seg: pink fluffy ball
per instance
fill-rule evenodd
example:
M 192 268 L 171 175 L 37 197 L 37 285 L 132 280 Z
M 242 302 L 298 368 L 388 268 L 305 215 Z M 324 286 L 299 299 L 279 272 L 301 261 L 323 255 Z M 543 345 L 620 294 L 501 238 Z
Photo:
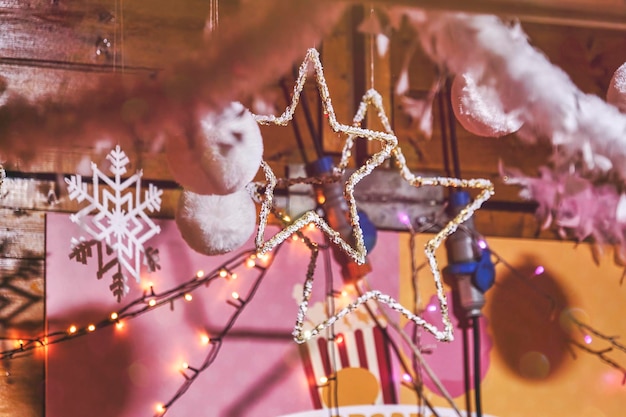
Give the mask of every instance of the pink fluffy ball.
M 234 102 L 219 112 L 206 112 L 200 119 L 194 133 L 185 136 L 168 138 L 166 145 L 166 154 L 174 179 L 186 189 L 199 194 L 228 194 L 242 188 L 253 179 L 259 168 L 263 152 L 263 142 L 259 127 L 252 115 L 241 103 Z
M 612 104 L 618 108 L 621 112 L 626 113 L 626 63 L 624 63 L 615 71 L 610 82 L 607 92 L 606 99 L 608 103 Z
M 254 231 L 256 222 L 256 210 L 255 205 L 247 191 L 244 187 L 243 189 L 227 195 L 203 195 L 184 190 L 180 197 L 176 214 L 176 222 L 183 239 L 193 250 L 206 255 L 215 255 L 227 253 L 240 247 L 247 241 Z
M 501 137 L 515 132 L 521 128 L 523 122 L 513 114 L 505 112 L 501 101 L 497 93 L 493 88 L 478 85 L 470 74 L 460 74 L 455 77 L 451 90 L 451 97 L 453 110 L 458 121 L 467 131 L 478 136 L 489 137 Z

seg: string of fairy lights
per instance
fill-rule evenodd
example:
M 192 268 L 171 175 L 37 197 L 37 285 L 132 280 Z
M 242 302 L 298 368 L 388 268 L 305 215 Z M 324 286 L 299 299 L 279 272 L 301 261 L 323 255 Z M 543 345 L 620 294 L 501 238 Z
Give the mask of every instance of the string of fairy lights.
M 214 281 L 221 279 L 233 280 L 237 278 L 236 270 L 242 266 L 260 271 L 245 296 L 234 291 L 226 302 L 236 309 L 220 332 L 213 335 L 202 334 L 200 342 L 210 347 L 203 362 L 196 367 L 184 362 L 180 370 L 184 380 L 174 395 L 168 401 L 155 405 L 156 416 L 164 416 L 175 402 L 181 398 L 201 373 L 211 366 L 217 357 L 225 338 L 245 308 L 252 299 L 272 264 L 274 256 L 260 255 L 254 250 L 246 250 L 234 256 L 215 269 L 209 272 L 200 270 L 189 280 L 177 286 L 158 293 L 152 285 L 139 297 L 131 301 L 121 308 L 112 312 L 100 321 L 80 327 L 74 324 L 63 330 L 56 330 L 34 338 L 20 337 L 2 337 L 0 340 L 12 342 L 14 347 L 0 352 L 0 360 L 16 359 L 31 354 L 36 350 L 91 334 L 112 326 L 122 329 L 127 321 L 153 311 L 163 306 L 173 306 L 175 301 L 181 300 L 188 302 L 192 300 L 194 291 L 201 287 L 206 287 Z M 279 247 L 274 254 L 278 253 Z
M 211 347 L 200 365 L 181 364 L 180 372 L 183 376 L 183 381 L 177 391 L 166 401 L 155 406 L 155 416 L 164 416 L 193 384 L 201 373 L 207 370 L 216 359 L 222 346 L 223 341 L 246 306 L 250 303 L 272 264 L 277 252 L 272 256 L 259 256 L 255 250 L 248 250 L 234 256 L 210 272 L 199 271 L 189 280 L 175 287 L 158 293 L 152 286 L 142 295 L 118 310 L 112 312 L 103 320 L 80 327 L 73 325 L 64 330 L 51 332 L 35 338 L 0 338 L 14 343 L 14 348 L 0 352 L 0 360 L 19 358 L 47 346 L 89 335 L 111 326 L 122 328 L 126 321 L 150 312 L 162 306 L 171 306 L 176 300 L 191 301 L 195 290 L 219 279 L 237 279 L 237 268 L 244 266 L 250 269 L 256 269 L 261 272 L 254 280 L 249 291 L 244 295 L 233 292 L 226 302 L 236 308 L 227 323 L 220 332 L 212 335 L 202 335 L 201 343 Z M 584 344 L 574 340 L 569 340 L 573 345 L 586 352 L 598 356 L 600 360 L 623 373 L 626 381 L 626 369 L 608 355 L 613 349 L 626 353 L 626 346 L 620 344 L 616 336 L 608 336 L 576 318 L 571 317 L 573 323 L 585 331 Z M 391 349 L 403 371 L 400 383 L 416 391 L 421 401 L 426 401 L 426 407 L 433 407 L 421 393 L 420 379 L 406 362 L 405 358 L 396 346 Z M 292 239 L 302 241 L 310 251 L 310 258 L 307 267 L 305 282 L 310 282 L 314 275 L 320 249 L 327 251 L 330 247 L 320 245 L 309 238 L 301 230 Z M 421 355 L 421 350 L 395 321 L 379 306 L 379 310 L 383 315 L 387 324 L 393 328 L 411 348 L 414 354 Z M 419 356 L 419 367 L 434 381 L 443 397 L 448 398 L 446 390 L 421 356 Z M 502 264 L 520 278 L 524 278 L 524 282 L 528 281 L 525 276 L 496 253 L 492 251 L 496 264 Z M 597 350 L 589 347 L 592 336 L 608 342 L 611 347 Z M 328 329 L 329 343 L 342 343 L 334 336 L 331 325 Z M 327 297 L 337 297 L 337 292 L 327 283 Z M 284 222 L 288 222 L 290 218 L 277 211 L 273 213 Z M 368 304 L 363 304 L 372 318 L 378 320 Z M 332 371 L 325 381 L 318 382 L 323 385 L 333 380 Z M 538 266 L 535 271 L 536 276 L 543 273 L 544 267 Z M 414 261 L 416 269 L 422 269 L 426 264 L 419 265 Z M 454 401 L 449 397 L 449 402 L 455 410 Z M 416 255 L 411 250 L 411 257 Z M 356 287 L 357 293 L 362 290 Z M 367 282 L 364 289 L 368 289 Z M 384 327 L 376 321 L 379 326 Z
M 72 324 L 67 329 L 51 332 L 35 338 L 19 338 L 5 337 L 0 339 L 14 341 L 16 346 L 11 349 L 0 351 L 0 359 L 11 359 L 21 357 L 33 350 L 83 336 L 111 326 L 123 329 L 125 321 L 140 316 L 165 305 L 170 305 L 178 300 L 191 301 L 193 297 L 192 293 L 201 286 L 205 286 L 217 279 L 233 277 L 232 271 L 243 264 L 249 268 L 259 267 L 259 258 L 254 250 L 248 250 L 234 256 L 215 270 L 207 273 L 201 270 L 191 279 L 177 286 L 162 292 L 156 292 L 152 285 L 139 297 L 131 301 L 118 310 L 111 312 L 109 316 L 98 322 L 91 323 L 84 327 L 78 327 Z M 240 299 L 239 294 L 233 293 L 233 299 Z M 266 261 L 273 258 L 268 256 L 261 258 Z M 239 304 L 244 304 L 241 299 Z

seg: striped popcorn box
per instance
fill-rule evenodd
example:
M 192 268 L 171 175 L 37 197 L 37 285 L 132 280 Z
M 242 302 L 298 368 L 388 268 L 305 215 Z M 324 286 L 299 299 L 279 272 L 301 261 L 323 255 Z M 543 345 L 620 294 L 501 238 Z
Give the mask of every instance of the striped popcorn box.
M 301 346 L 301 355 L 310 390 L 313 405 L 315 409 L 367 404 L 397 404 L 397 396 L 390 358 L 389 347 L 382 330 L 375 325 L 374 321 L 365 314 L 355 312 L 346 316 L 334 325 L 334 340 L 322 336 L 312 339 Z M 319 302 L 310 306 L 307 316 L 313 325 L 326 319 L 324 303 Z

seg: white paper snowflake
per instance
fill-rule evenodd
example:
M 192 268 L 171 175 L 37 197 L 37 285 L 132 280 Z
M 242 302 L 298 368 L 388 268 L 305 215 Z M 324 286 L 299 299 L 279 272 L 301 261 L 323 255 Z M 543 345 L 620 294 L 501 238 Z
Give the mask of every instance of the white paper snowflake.
M 160 227 L 149 218 L 145 211 L 154 212 L 160 210 L 162 191 L 150 183 L 142 202 L 141 197 L 141 183 L 142 171 L 138 171 L 133 175 L 125 179 L 121 178 L 127 171 L 126 166 L 130 161 L 119 145 L 105 157 L 112 163 L 109 169 L 114 176 L 113 180 L 100 171 L 95 163 L 91 163 L 93 187 L 91 195 L 88 190 L 88 184 L 82 182 L 82 176 L 72 176 L 66 179 L 70 199 L 80 202 L 86 200 L 90 204 L 69 217 L 71 221 L 77 224 L 93 238 L 98 241 L 103 242 L 112 250 L 122 267 L 139 282 L 140 276 L 141 258 L 145 253 L 144 242 L 160 232 Z

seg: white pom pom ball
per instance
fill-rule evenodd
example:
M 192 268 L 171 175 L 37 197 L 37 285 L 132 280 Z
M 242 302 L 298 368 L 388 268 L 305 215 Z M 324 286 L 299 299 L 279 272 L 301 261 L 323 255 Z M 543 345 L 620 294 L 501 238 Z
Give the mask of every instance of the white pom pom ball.
M 607 102 L 616 106 L 621 112 L 626 113 L 626 63 L 624 63 L 615 71 L 610 82 L 607 92 L 606 98 Z
M 478 86 L 471 74 L 460 74 L 454 78 L 451 89 L 451 98 L 453 110 L 458 121 L 467 131 L 478 136 L 489 137 L 501 137 L 515 132 L 520 129 L 523 123 L 516 115 L 504 111 L 502 103 L 495 89 L 487 86 Z
M 176 214 L 176 222 L 183 238 L 193 250 L 206 255 L 216 255 L 226 253 L 238 248 L 246 242 L 254 231 L 256 220 L 256 206 L 245 188 L 244 188 L 233 193 L 225 195 L 202 195 L 185 190 L 180 197 Z
M 173 177 L 186 189 L 199 194 L 228 194 L 242 188 L 253 179 L 259 168 L 263 152 L 263 142 L 259 127 L 252 115 L 241 103 L 234 102 L 219 112 L 207 112 L 201 116 L 195 133 L 182 137 L 169 137 L 166 144 L 166 153 Z

